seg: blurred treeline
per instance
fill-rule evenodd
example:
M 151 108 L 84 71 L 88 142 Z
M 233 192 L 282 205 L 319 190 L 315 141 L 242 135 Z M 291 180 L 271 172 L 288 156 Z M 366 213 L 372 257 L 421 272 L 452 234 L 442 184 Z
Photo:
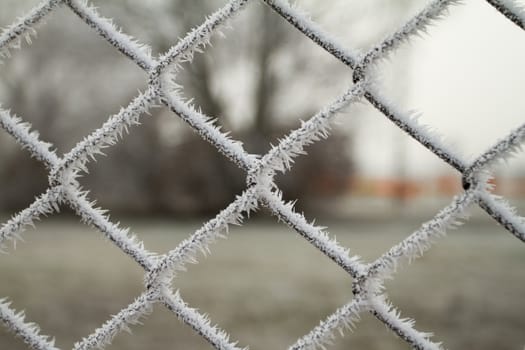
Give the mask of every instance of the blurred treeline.
M 329 102 L 351 82 L 351 71 L 313 44 L 263 4 L 253 3 L 224 29 L 225 39 L 215 36 L 203 54 L 198 54 L 177 77 L 185 95 L 207 115 L 218 118 L 218 124 L 244 143 L 246 150 L 252 153 L 263 153 L 290 129 L 299 126 L 299 119 L 306 119 Z M 29 47 L 25 44 L 0 66 L 0 104 L 32 124 L 40 133 L 42 139 L 53 142 L 59 154 L 66 152 L 77 142 L 96 128 L 146 87 L 147 75 L 108 44 L 66 8 L 60 8 L 37 28 L 38 36 Z M 245 188 L 245 175 L 165 108 L 158 108 L 141 118 L 142 125 L 131 129 L 120 143 L 106 150 L 107 156 L 89 164 L 89 173 L 80 182 L 102 206 L 117 211 L 140 214 L 164 214 L 199 215 L 217 212 Z M 188 31 L 202 22 L 206 16 L 224 4 L 224 0 L 151 0 L 93 1 L 105 16 L 110 17 L 126 32 L 151 46 L 153 54 L 164 52 Z M 299 198 L 299 205 L 307 207 L 313 197 L 343 194 L 349 189 L 349 179 L 354 171 L 351 154 L 352 127 L 341 121 L 331 137 L 308 148 L 309 156 L 299 158 L 293 171 L 277 180 L 288 199 Z M 25 207 L 47 187 L 47 175 L 41 164 L 32 159 L 3 132 L 0 136 L 0 210 L 11 212 Z M 316 20 L 326 24 L 332 32 L 339 27 L 342 41 L 353 47 L 363 47 L 375 41 L 396 22 L 412 0 L 405 0 L 396 5 L 386 5 L 388 1 L 375 1 L 375 7 L 357 5 L 372 21 L 381 12 L 386 19 L 384 28 L 365 27 L 364 14 L 346 9 L 344 2 L 335 2 L 330 6 L 314 0 L 300 4 L 316 14 Z M 37 1 L 3 0 L 0 24 L 5 27 Z

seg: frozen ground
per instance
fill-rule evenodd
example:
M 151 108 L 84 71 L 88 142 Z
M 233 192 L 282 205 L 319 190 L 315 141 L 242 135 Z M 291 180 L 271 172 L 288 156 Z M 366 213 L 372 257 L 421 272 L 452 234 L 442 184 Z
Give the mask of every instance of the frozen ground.
M 217 242 L 208 258 L 199 257 L 201 263 L 191 266 L 175 280 L 175 286 L 189 303 L 207 314 L 243 345 L 250 345 L 250 349 L 285 349 L 338 307 L 351 299 L 351 280 L 336 266 L 288 228 L 268 221 L 253 220 L 243 227 L 234 229 L 228 239 Z M 435 332 L 435 339 L 443 341 L 447 349 L 522 349 L 525 344 L 525 245 L 490 221 L 475 219 L 441 240 L 423 258 L 403 267 L 387 286 L 389 296 L 406 317 L 415 317 L 417 329 Z M 26 242 L 0 256 L 0 296 L 9 296 L 15 308 L 25 309 L 28 319 L 41 323 L 44 333 L 56 336 L 58 346 L 63 349 L 71 348 L 74 341 L 90 333 L 110 316 L 131 302 L 143 290 L 141 269 L 132 261 L 93 230 L 87 228 L 70 217 L 64 216 L 45 220 L 24 236 Z M 329 221 L 327 227 L 340 241 L 366 260 L 375 258 L 420 225 L 423 218 L 366 220 Z M 133 327 L 133 335 L 120 334 L 108 349 L 114 350 L 157 349 L 210 349 L 207 344 L 162 307 L 157 307 L 141 326 Z M 143 238 L 148 249 L 164 253 L 200 226 L 200 222 L 181 222 L 166 220 L 121 220 Z M 333 349 L 408 349 L 407 345 L 400 341 L 369 314 L 365 315 L 354 331 L 337 338 Z M 22 343 L 0 328 L 0 349 L 13 350 L 26 349 Z

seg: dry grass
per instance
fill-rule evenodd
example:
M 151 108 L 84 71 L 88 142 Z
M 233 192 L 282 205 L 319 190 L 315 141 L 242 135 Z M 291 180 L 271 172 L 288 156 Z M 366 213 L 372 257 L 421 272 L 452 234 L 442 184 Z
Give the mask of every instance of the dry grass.
M 250 349 L 272 349 L 285 348 L 341 305 L 351 299 L 351 281 L 341 270 L 286 227 L 264 222 L 250 222 L 246 226 L 233 230 L 228 240 L 221 240 L 213 247 L 211 256 L 194 265 L 176 279 L 176 287 L 190 304 L 207 313 L 243 345 L 250 345 Z M 438 339 L 451 349 L 521 349 L 525 343 L 525 304 L 522 299 L 525 294 L 525 246 L 491 222 L 471 222 L 441 241 L 423 258 L 402 269 L 388 285 L 389 295 L 405 316 L 416 317 L 418 329 L 434 331 Z M 74 341 L 90 333 L 108 318 L 132 301 L 142 290 L 142 272 L 139 267 L 94 231 L 66 217 L 43 221 L 37 230 L 25 234 L 26 241 L 9 254 L 0 256 L 0 296 L 9 296 L 17 309 L 25 309 L 29 319 L 38 322 L 46 333 L 56 336 L 58 347 L 70 349 Z M 162 307 L 156 307 L 153 314 L 144 320 L 144 326 L 133 327 L 133 335 L 121 334 L 108 349 L 209 349 L 208 345 Z M 418 221 L 382 222 L 358 221 L 349 224 L 333 223 L 329 228 L 342 242 L 367 260 L 373 259 L 418 226 Z M 365 315 L 355 331 L 337 339 L 333 349 L 404 349 L 408 348 L 371 316 Z M 131 224 L 150 250 L 167 251 L 198 227 L 198 223 L 180 223 L 164 221 L 144 221 Z M 0 349 L 25 349 L 23 343 L 2 329 L 0 333 Z

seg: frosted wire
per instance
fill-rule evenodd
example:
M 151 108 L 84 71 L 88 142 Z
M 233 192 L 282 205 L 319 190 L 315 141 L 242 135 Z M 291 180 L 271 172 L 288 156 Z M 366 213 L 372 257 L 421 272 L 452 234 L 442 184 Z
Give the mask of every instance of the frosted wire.
M 525 222 L 505 200 L 490 193 L 489 168 L 518 151 L 524 140 L 525 126 L 518 127 L 472 161 L 459 154 L 439 135 L 420 123 L 413 114 L 400 110 L 374 83 L 370 67 L 377 64 L 406 41 L 446 15 L 456 0 L 437 0 L 431 2 L 399 29 L 362 54 L 345 47 L 301 10 L 282 0 L 262 0 L 270 7 L 303 34 L 354 71 L 354 80 L 341 95 L 286 136 L 265 155 L 247 154 L 241 142 L 231 138 L 216 125 L 214 116 L 206 116 L 184 99 L 176 80 L 183 63 L 191 61 L 194 54 L 203 50 L 217 31 L 248 4 L 251 0 L 233 0 L 214 13 L 163 54 L 153 58 L 150 48 L 123 32 L 109 19 L 104 17 L 86 0 L 45 0 L 0 33 L 0 59 L 10 59 L 10 49 L 20 49 L 22 38 L 29 42 L 36 31 L 34 27 L 59 6 L 67 7 L 110 44 L 149 74 L 148 87 L 98 129 L 86 137 L 62 157 L 57 157 L 52 144 L 40 140 L 38 133 L 20 118 L 0 106 L 0 126 L 23 148 L 48 169 L 50 187 L 29 206 L 8 220 L 0 230 L 0 249 L 7 250 L 5 243 L 20 239 L 23 231 L 41 217 L 57 213 L 61 206 L 68 206 L 80 217 L 81 221 L 95 228 L 145 270 L 145 289 L 141 295 L 98 328 L 75 344 L 74 350 L 103 349 L 121 332 L 147 318 L 155 304 L 163 305 L 216 349 L 244 349 L 206 316 L 187 304 L 173 287 L 178 273 L 184 271 L 187 263 L 196 261 L 200 253 L 207 254 L 215 239 L 226 238 L 230 225 L 242 225 L 252 212 L 263 206 L 346 272 L 353 281 L 353 299 L 320 322 L 316 327 L 292 344 L 289 349 L 307 349 L 324 348 L 330 345 L 336 333 L 355 328 L 361 312 L 369 312 L 415 349 L 445 349 L 442 344 L 431 339 L 431 334 L 417 330 L 413 320 L 403 318 L 388 300 L 384 286 L 384 280 L 392 277 L 402 262 L 418 258 L 449 229 L 466 221 L 468 208 L 476 203 L 518 239 L 525 241 Z M 294 159 L 304 154 L 307 146 L 330 135 L 333 118 L 356 101 L 367 101 L 398 127 L 437 156 L 463 174 L 464 191 L 434 217 L 371 263 L 366 263 L 337 242 L 324 227 L 314 224 L 295 211 L 293 203 L 286 203 L 274 181 L 276 172 L 287 172 L 293 167 Z M 97 208 L 76 180 L 87 172 L 89 162 L 125 137 L 129 128 L 136 126 L 149 110 L 164 105 L 221 153 L 246 172 L 247 189 L 223 210 L 168 253 L 160 255 L 147 250 L 141 240 L 131 230 L 110 221 L 106 210 Z M 26 321 L 23 313 L 17 312 L 5 298 L 0 303 L 0 321 L 32 349 L 55 350 L 54 340 L 40 334 L 38 325 Z M 523 6 L 512 0 L 486 0 L 490 5 L 523 30 L 525 21 Z

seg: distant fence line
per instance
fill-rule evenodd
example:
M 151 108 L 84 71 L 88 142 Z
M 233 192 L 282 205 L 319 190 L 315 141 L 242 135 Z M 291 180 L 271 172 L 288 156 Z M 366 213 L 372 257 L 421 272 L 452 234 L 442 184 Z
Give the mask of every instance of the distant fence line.
M 217 349 L 241 349 L 225 331 L 212 324 L 204 315 L 188 305 L 173 288 L 175 271 L 179 271 L 201 251 L 205 251 L 216 238 L 227 234 L 229 224 L 243 224 L 250 212 L 264 206 L 345 271 L 353 279 L 352 299 L 294 343 L 288 349 L 310 349 L 329 345 L 336 331 L 353 327 L 362 312 L 369 312 L 415 349 L 443 349 L 443 345 L 432 340 L 430 334 L 415 329 L 413 321 L 402 317 L 388 300 L 384 287 L 384 279 L 391 278 L 402 261 L 419 257 L 437 237 L 443 236 L 448 228 L 465 219 L 467 209 L 475 203 L 521 241 L 525 241 L 525 227 L 523 219 L 517 215 L 507 202 L 491 193 L 489 168 L 518 149 L 525 138 L 525 123 L 514 130 L 473 160 L 468 160 L 410 115 L 396 108 L 374 83 L 369 68 L 376 64 L 414 35 L 445 14 L 457 0 L 434 0 L 403 26 L 363 54 L 357 54 L 342 45 L 302 12 L 284 0 L 263 0 L 273 10 L 315 43 L 353 70 L 353 80 L 346 91 L 284 138 L 265 155 L 247 154 L 240 142 L 232 139 L 215 125 L 214 121 L 183 100 L 178 87 L 174 82 L 182 62 L 191 61 L 193 54 L 204 49 L 212 34 L 253 0 L 232 0 L 210 16 L 162 55 L 153 58 L 149 49 L 118 29 L 110 20 L 103 17 L 86 0 L 44 0 L 0 34 L 0 49 L 3 59 L 10 58 L 9 50 L 20 46 L 22 38 L 29 39 L 35 32 L 34 26 L 58 7 L 67 7 L 119 51 L 149 74 L 148 88 L 63 156 L 58 156 L 50 144 L 42 141 L 29 125 L 6 109 L 0 109 L 0 126 L 49 170 L 49 188 L 30 205 L 7 221 L 0 230 L 0 245 L 18 239 L 25 228 L 42 215 L 53 215 L 62 206 L 68 206 L 87 224 L 97 229 L 145 270 L 145 288 L 142 294 L 92 333 L 76 343 L 74 349 L 82 350 L 103 348 L 119 333 L 151 311 L 153 304 L 162 304 Z M 352 255 L 321 227 L 316 226 L 295 210 L 292 203 L 283 202 L 280 191 L 273 181 L 276 173 L 290 171 L 295 157 L 302 155 L 305 147 L 329 136 L 332 121 L 339 112 L 350 104 L 365 100 L 407 134 L 462 174 L 464 191 L 456 197 L 432 219 L 374 261 L 367 263 Z M 104 210 L 95 207 L 77 181 L 86 172 L 89 161 L 124 137 L 127 129 L 139 123 L 140 118 L 150 110 L 163 105 L 187 123 L 210 144 L 246 172 L 247 188 L 234 201 L 171 251 L 161 255 L 147 250 L 142 243 L 130 230 L 110 221 Z M 38 326 L 13 309 L 7 299 L 0 301 L 0 320 L 32 349 L 57 349 L 50 337 L 42 335 Z M 510 0 L 486 0 L 489 4 L 519 27 L 525 30 L 525 11 L 517 2 Z

